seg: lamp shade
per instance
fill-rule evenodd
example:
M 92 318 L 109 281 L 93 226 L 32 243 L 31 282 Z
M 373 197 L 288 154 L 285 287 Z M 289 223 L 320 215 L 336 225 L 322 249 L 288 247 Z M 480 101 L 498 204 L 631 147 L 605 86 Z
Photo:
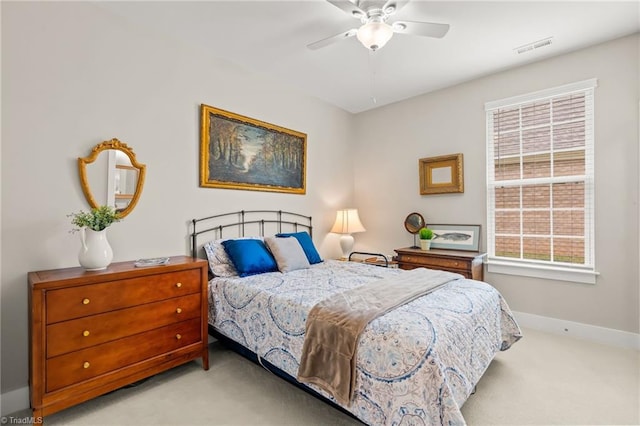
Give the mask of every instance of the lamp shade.
M 357 209 L 345 209 L 341 210 L 338 210 L 336 216 L 336 220 L 330 232 L 334 233 L 343 234 L 349 234 L 359 232 L 364 232 L 365 230 L 359 218 L 358 211 Z
M 358 40 L 367 48 L 373 51 L 383 47 L 391 38 L 393 34 L 393 28 L 384 22 L 379 22 L 373 21 L 365 24 L 359 28 L 356 35 Z

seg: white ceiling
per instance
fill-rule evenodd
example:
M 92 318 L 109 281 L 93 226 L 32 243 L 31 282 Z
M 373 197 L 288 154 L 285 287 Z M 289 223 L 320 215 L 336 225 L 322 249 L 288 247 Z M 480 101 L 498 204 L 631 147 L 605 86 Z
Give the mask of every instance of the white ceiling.
M 406 20 L 447 23 L 451 26 L 447 35 L 441 39 L 395 34 L 386 46 L 374 53 L 366 49 L 353 37 L 317 50 L 306 49 L 307 44 L 359 26 L 360 22 L 325 0 L 237 1 L 153 1 L 103 2 L 99 5 L 120 15 L 138 25 L 151 28 L 190 44 L 199 44 L 213 55 L 292 86 L 303 92 L 354 113 L 360 112 L 496 72 L 560 54 L 640 31 L 640 1 L 568 1 L 434 1 L 412 0 L 388 21 Z M 514 48 L 551 36 L 554 40 L 551 45 L 523 54 L 516 54 Z

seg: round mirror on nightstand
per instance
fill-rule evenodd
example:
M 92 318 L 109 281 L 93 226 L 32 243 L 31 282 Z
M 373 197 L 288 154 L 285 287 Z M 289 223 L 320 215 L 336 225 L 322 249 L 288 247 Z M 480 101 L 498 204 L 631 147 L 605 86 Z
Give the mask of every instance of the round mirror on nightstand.
M 418 248 L 416 239 L 420 229 L 425 227 L 426 223 L 424 217 L 418 213 L 414 212 L 409 214 L 406 218 L 404 222 L 405 229 L 410 233 L 414 235 L 414 246 L 410 248 Z

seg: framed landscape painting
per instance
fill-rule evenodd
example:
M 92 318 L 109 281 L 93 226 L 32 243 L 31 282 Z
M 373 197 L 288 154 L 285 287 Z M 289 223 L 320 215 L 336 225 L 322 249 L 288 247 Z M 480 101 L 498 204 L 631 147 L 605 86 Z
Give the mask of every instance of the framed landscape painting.
M 205 187 L 306 194 L 306 134 L 202 104 L 201 109 L 200 187 Z

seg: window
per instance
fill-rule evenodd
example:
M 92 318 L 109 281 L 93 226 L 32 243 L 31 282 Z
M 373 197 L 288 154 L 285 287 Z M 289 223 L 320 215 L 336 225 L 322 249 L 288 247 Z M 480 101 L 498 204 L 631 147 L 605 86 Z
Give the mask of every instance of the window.
M 594 79 L 548 90 L 487 103 L 485 107 L 487 124 L 487 153 L 488 271 L 590 283 L 595 283 L 594 256 L 594 198 L 593 133 L 594 89 L 598 82 Z

